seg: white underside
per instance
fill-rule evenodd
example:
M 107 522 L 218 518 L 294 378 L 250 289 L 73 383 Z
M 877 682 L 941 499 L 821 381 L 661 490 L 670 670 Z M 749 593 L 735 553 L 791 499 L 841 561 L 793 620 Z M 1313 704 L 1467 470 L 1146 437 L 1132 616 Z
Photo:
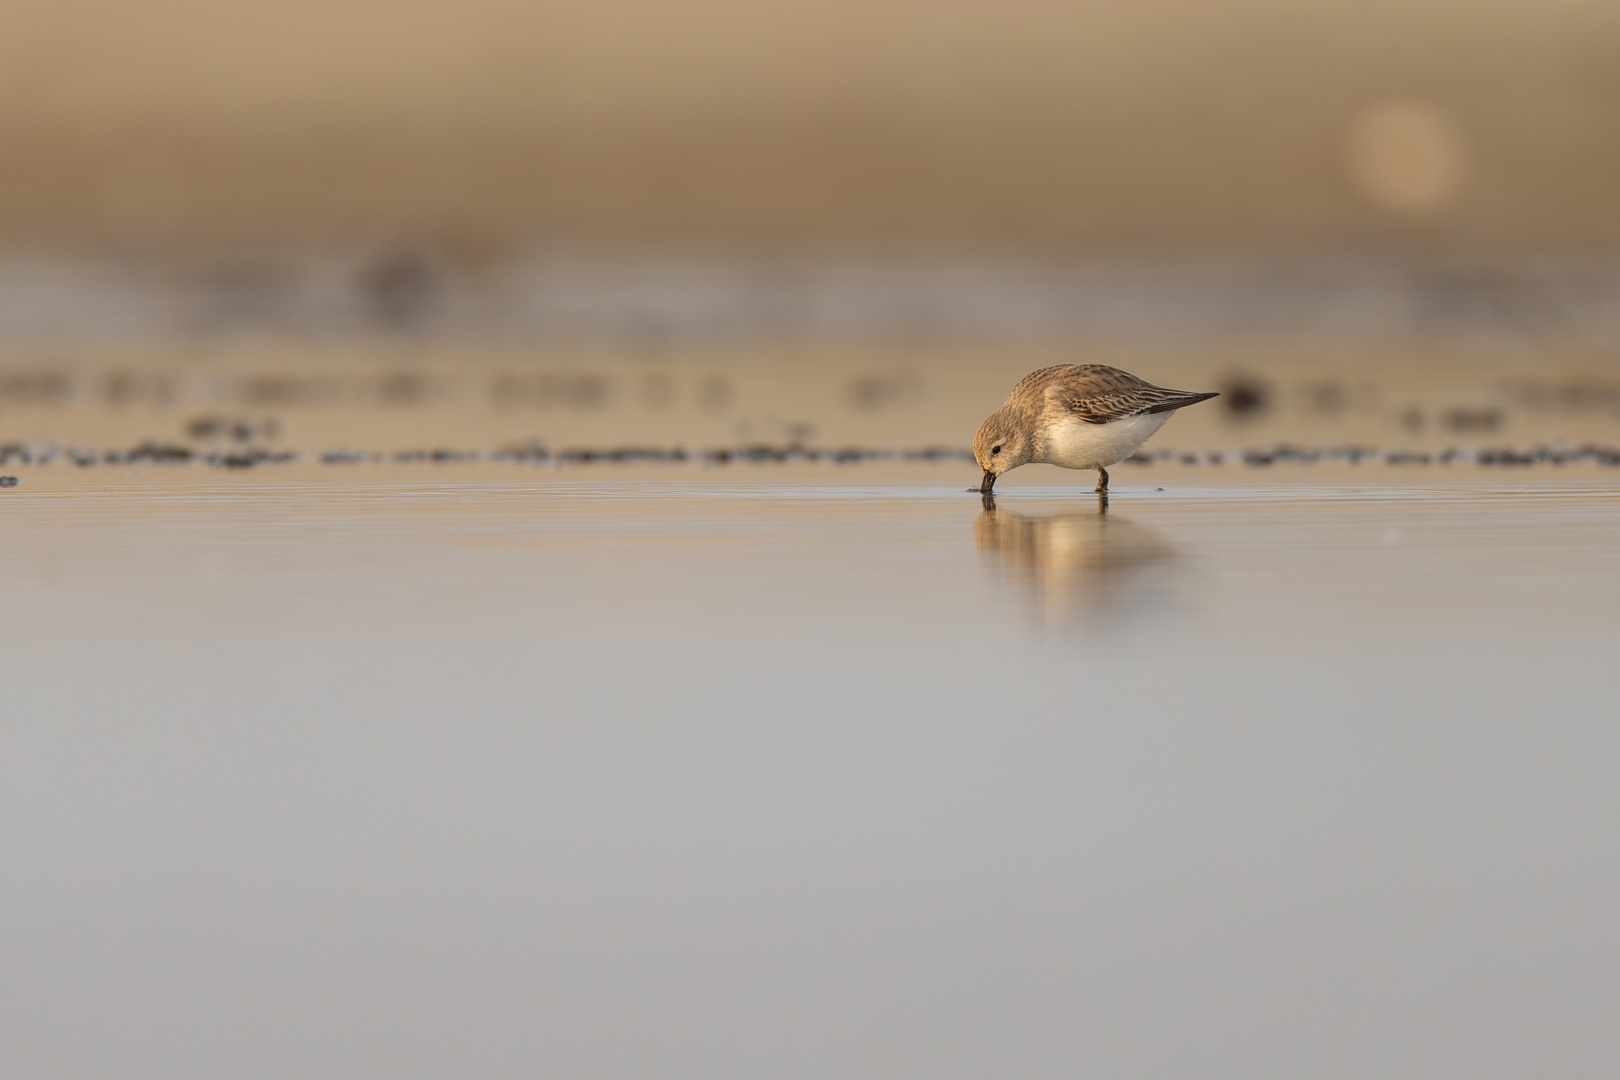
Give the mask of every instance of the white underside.
M 1043 447 L 1038 447 L 1033 461 L 1074 469 L 1098 469 L 1114 464 L 1129 457 L 1168 421 L 1172 412 L 1141 414 L 1103 424 L 1092 424 L 1073 418 L 1062 420 L 1047 429 Z

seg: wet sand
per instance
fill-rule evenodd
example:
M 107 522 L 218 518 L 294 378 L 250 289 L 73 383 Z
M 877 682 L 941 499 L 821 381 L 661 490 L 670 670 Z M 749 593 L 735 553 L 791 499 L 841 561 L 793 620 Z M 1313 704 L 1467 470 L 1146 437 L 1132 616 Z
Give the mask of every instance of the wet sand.
M 1068 611 L 1077 626 L 1105 626 L 1150 595 L 1175 602 L 1154 616 L 1158 633 L 1196 636 L 1215 627 L 1259 647 L 1285 647 L 1303 625 L 1324 645 L 1402 636 L 1419 628 L 1489 641 L 1514 627 L 1554 639 L 1620 630 L 1605 612 L 1620 609 L 1620 493 L 1611 468 L 1588 463 L 1515 469 L 1335 464 L 1203 467 L 1167 463 L 1116 467 L 1114 494 L 1105 506 L 1088 492 L 1089 475 L 1031 466 L 1003 478 L 990 508 L 964 489 L 979 471 L 969 462 L 612 465 L 468 463 L 415 464 L 390 461 L 339 466 L 277 465 L 242 473 L 183 465 L 21 468 L 21 483 L 3 494 L 10 541 L 12 630 L 33 638 L 47 625 L 93 627 L 128 603 L 153 633 L 188 633 L 188 604 L 249 625 L 320 625 L 381 616 L 392 632 L 433 635 L 446 620 L 545 635 L 548 627 L 658 627 L 698 637 L 763 617 L 781 631 L 814 630 L 817 617 L 889 625 L 929 637 L 941 620 L 1014 632 L 1030 606 Z M 1097 611 L 1093 585 L 1117 596 Z M 333 594 L 364 600 L 353 607 L 327 601 Z
M 964 464 L 546 467 L 491 464 L 33 469 L 0 495 L 7 536 L 0 837 L 10 869 L 2 901 L 8 1056 L 24 1072 L 83 1076 L 116 1059 L 126 1075 L 1076 1075 L 1611 1075 L 1616 978 L 1616 693 L 1609 671 L 1620 636 L 1620 500 L 1610 468 L 1545 466 L 1514 471 L 1282 465 L 1267 469 L 1121 468 L 1107 513 L 1057 470 L 1021 470 L 986 509 Z

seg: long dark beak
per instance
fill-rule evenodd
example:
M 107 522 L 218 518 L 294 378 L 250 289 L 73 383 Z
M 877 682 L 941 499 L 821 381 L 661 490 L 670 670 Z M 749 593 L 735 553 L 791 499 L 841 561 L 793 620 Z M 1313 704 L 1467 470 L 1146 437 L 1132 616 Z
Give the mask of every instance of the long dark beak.
M 990 495 L 992 492 L 997 475 L 985 469 L 979 492 L 983 495 Z

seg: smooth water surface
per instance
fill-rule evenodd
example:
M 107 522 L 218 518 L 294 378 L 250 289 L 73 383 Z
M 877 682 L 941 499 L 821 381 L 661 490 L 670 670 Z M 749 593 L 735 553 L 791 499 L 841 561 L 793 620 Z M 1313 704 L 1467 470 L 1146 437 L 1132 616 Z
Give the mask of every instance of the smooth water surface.
M 1156 466 L 1122 472 L 1109 506 L 1042 471 L 983 506 L 962 466 L 523 469 L 488 465 L 257 470 L 33 468 L 0 497 L 6 539 L 1 740 L 0 1051 L 15 1076 L 219 1077 L 1610 1076 L 1620 1064 L 1611 1029 L 1620 1000 L 1620 753 L 1620 496 L 1606 470 L 1459 471 L 1323 468 L 1219 474 Z

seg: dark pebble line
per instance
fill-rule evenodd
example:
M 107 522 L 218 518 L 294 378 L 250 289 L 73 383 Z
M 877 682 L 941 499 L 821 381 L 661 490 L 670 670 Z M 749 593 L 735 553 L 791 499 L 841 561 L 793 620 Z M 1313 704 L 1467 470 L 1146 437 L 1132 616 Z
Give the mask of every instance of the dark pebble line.
M 974 463 L 968 450 L 938 446 L 899 450 L 885 450 L 857 447 L 824 448 L 758 443 L 699 450 L 637 446 L 600 448 L 576 447 L 553 451 L 538 442 L 507 446 L 491 453 L 443 448 L 409 449 L 384 454 L 341 448 L 322 452 L 313 459 L 326 466 L 375 462 L 446 464 L 488 461 L 540 465 L 556 465 L 701 462 L 707 464 L 820 462 L 845 465 L 885 460 Z M 1168 462 L 1195 466 L 1237 463 L 1252 467 L 1286 464 L 1342 463 L 1347 464 L 1379 463 L 1396 466 L 1457 465 L 1508 467 L 1586 463 L 1620 467 L 1620 447 L 1588 445 L 1573 449 L 1543 447 L 1466 450 L 1454 447 L 1438 453 L 1351 446 L 1313 449 L 1281 443 L 1271 448 L 1253 448 L 1233 453 L 1162 450 L 1138 452 L 1125 463 L 1141 465 Z M 302 460 L 296 451 L 249 448 L 204 452 L 179 444 L 146 441 L 127 449 L 94 450 L 79 448 L 35 450 L 22 444 L 0 444 L 0 464 L 45 465 L 60 457 L 76 466 L 201 463 L 215 468 L 240 469 Z
M 1324 462 L 1356 465 L 1372 462 L 1398 466 L 1435 464 L 1493 466 L 1564 465 L 1584 462 L 1608 466 L 1620 465 L 1620 448 L 1592 445 L 1572 449 L 1536 447 L 1525 450 L 1494 448 L 1471 450 L 1453 447 L 1438 453 L 1398 450 L 1386 451 L 1365 447 L 1346 447 L 1311 449 L 1284 444 L 1268 449 L 1248 449 L 1233 455 L 1237 461 L 1249 466 L 1262 467 L 1280 463 L 1309 464 Z M 1220 453 L 1198 454 L 1167 450 L 1148 453 L 1140 453 L 1127 460 L 1127 464 L 1151 464 L 1159 462 L 1175 462 L 1186 465 L 1222 465 L 1228 459 Z

